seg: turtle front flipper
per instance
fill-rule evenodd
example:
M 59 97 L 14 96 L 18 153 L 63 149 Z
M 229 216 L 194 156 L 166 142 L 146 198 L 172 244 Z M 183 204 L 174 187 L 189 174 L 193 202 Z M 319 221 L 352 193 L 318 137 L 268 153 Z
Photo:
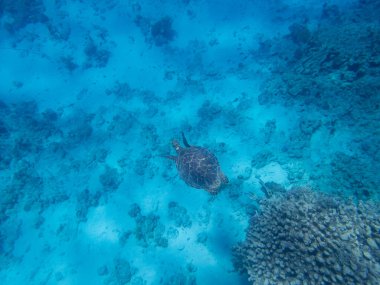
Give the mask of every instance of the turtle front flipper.
M 161 155 L 161 157 L 176 161 L 177 160 L 177 156 L 167 155 Z
M 189 143 L 188 143 L 186 138 L 183 132 L 181 132 L 183 141 L 183 143 L 186 147 L 190 147 Z

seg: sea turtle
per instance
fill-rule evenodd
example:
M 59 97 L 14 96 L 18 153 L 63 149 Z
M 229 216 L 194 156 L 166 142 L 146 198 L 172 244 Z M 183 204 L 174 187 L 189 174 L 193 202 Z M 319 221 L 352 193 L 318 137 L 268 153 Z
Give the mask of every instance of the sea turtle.
M 180 146 L 179 142 L 175 140 L 171 142 L 177 153 L 177 156 L 168 155 L 164 157 L 174 160 L 180 176 L 185 182 L 187 184 L 192 187 L 205 190 L 212 194 L 217 194 L 222 186 L 228 183 L 228 179 L 222 172 L 216 156 L 206 148 L 195 146 L 190 146 L 182 132 L 182 138 L 185 148 Z

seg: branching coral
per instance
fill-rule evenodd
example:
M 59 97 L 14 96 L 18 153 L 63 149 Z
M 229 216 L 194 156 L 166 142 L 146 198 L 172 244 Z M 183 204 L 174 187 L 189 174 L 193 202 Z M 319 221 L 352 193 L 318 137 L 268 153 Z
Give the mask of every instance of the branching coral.
M 380 211 L 371 204 L 360 203 L 356 205 L 350 201 L 343 201 L 303 188 L 296 188 L 284 194 L 278 194 L 262 201 L 261 212 L 252 218 L 247 234 L 246 241 L 237 248 L 236 252 L 241 262 L 240 267 L 247 271 L 253 284 L 377 284 L 380 279 Z

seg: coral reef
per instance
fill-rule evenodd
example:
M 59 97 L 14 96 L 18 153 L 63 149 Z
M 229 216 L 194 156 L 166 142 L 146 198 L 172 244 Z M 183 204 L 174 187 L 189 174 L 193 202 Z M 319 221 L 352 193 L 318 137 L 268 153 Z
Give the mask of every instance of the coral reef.
M 266 144 L 268 144 L 271 140 L 276 130 L 276 121 L 274 120 L 268 120 L 265 125 L 264 130 L 263 128 L 264 142 Z
M 261 168 L 265 166 L 267 164 L 271 162 L 277 161 L 277 158 L 273 152 L 265 149 L 259 151 L 254 155 L 253 156 L 251 162 L 251 166 L 255 168 Z
M 172 25 L 172 19 L 168 16 L 166 16 L 154 23 L 151 27 L 151 35 L 156 46 L 161 46 L 166 45 L 173 41 L 177 33 L 173 30 Z
M 105 266 L 100 267 L 98 270 L 98 274 L 102 276 L 103 275 L 109 275 L 105 281 L 104 284 L 110 284 L 108 285 L 119 284 L 129 284 L 131 281 L 133 277 L 137 272 L 137 269 L 132 266 L 131 265 L 126 259 L 118 257 L 119 258 L 115 258 L 113 263 L 112 270 L 109 274 L 108 270 L 109 269 Z
M 174 201 L 168 203 L 168 215 L 169 221 L 173 221 L 174 225 L 169 227 L 166 231 L 166 226 L 160 221 L 160 217 L 154 213 L 149 213 L 143 216 L 140 206 L 134 202 L 129 208 L 128 215 L 135 220 L 136 226 L 133 232 L 125 232 L 120 239 L 120 244 L 125 243 L 123 239 L 127 240 L 132 233 L 133 233 L 142 247 L 154 246 L 161 247 L 168 247 L 169 239 L 175 239 L 178 235 L 178 228 L 191 228 L 192 223 L 186 209 Z
M 190 217 L 187 213 L 187 209 L 181 206 L 177 203 L 172 201 L 168 205 L 168 213 L 169 219 L 174 221 L 176 227 L 191 228 L 192 224 Z
M 129 263 L 129 262 L 124 259 L 120 258 L 116 258 L 114 264 L 115 262 L 114 273 L 118 284 L 124 284 L 128 283 L 131 279 L 133 274 L 133 271 Z
M 209 100 L 205 100 L 201 107 L 198 109 L 197 114 L 202 122 L 202 124 L 206 123 L 207 122 L 211 122 L 215 120 L 222 115 L 223 110 L 222 107 L 217 104 L 212 102 Z
M 303 188 L 295 188 L 283 194 L 278 194 L 261 201 L 260 213 L 252 217 L 245 242 L 236 248 L 238 267 L 246 271 L 252 284 L 360 284 L 376 285 L 380 279 L 380 214 L 378 206 L 361 202 L 357 205 L 350 201 L 342 200 Z
M 264 85 L 259 100 L 262 104 L 280 99 L 286 104 L 293 104 L 297 102 L 308 105 L 313 105 L 325 110 L 336 108 L 342 111 L 355 104 L 363 105 L 362 98 L 373 100 L 378 96 L 374 91 L 378 86 L 375 77 L 380 73 L 379 64 L 376 51 L 379 50 L 380 44 L 376 39 L 380 30 L 375 26 L 364 23 L 353 25 L 349 22 L 331 27 L 323 25 L 318 29 L 311 32 L 311 36 L 304 38 L 308 41 L 301 46 L 285 39 L 272 44 L 271 49 L 272 53 L 279 53 L 273 62 L 273 73 L 279 75 L 271 77 Z M 302 38 L 305 36 L 299 35 L 300 31 L 294 36 L 294 31 L 290 34 L 290 38 Z M 339 99 L 347 98 L 348 92 L 352 100 L 348 102 Z M 362 36 L 358 39 L 358 34 Z
M 0 231 L 0 264 L 2 264 L 2 269 L 7 268 L 9 264 L 14 258 L 13 252 L 15 247 L 16 242 L 22 234 L 21 226 L 21 222 L 16 222 L 18 223 L 8 221 L 6 222 L 0 221 L 0 226 L 1 224 Z
M 133 115 L 132 113 L 123 110 L 114 115 L 112 119 L 112 120 L 109 124 L 107 130 L 107 132 L 111 133 L 114 135 L 124 136 L 132 129 L 136 122 L 136 120 Z
M 27 0 L 29 1 L 21 0 L 2 0 L 0 3 L 0 16 L 7 14 L 11 19 L 4 25 L 7 31 L 11 33 L 17 32 L 19 30 L 32 23 L 44 23 L 48 22 L 48 18 L 45 14 L 45 9 L 44 2 L 40 0 Z
M 85 189 L 77 195 L 77 200 L 76 215 L 79 223 L 80 222 L 86 222 L 87 220 L 87 214 L 90 207 L 94 207 L 98 206 L 99 202 L 99 200 L 101 197 L 101 192 L 99 191 L 93 194 L 87 189 Z
M 65 131 L 66 131 L 66 136 L 65 143 L 72 145 L 79 145 L 88 140 L 92 136 L 93 132 L 93 127 L 91 124 L 94 118 L 94 114 L 89 114 L 83 111 L 77 111 L 73 116 L 69 118 L 67 122 L 68 126 Z
M 135 218 L 139 216 L 140 216 L 141 212 L 141 209 L 137 203 L 133 203 L 135 204 L 132 204 L 129 211 L 128 212 L 129 216 L 133 218 Z
M 131 205 L 131 206 L 128 212 L 129 216 L 135 219 L 136 225 L 134 232 L 133 232 L 136 238 L 140 243 L 142 247 L 154 246 L 163 247 L 168 247 L 168 240 L 165 233 L 165 226 L 160 220 L 160 216 L 150 213 L 147 215 L 142 215 L 140 207 L 135 203 Z
M 343 193 L 347 193 L 352 192 L 355 197 L 361 200 L 365 200 L 369 199 L 375 195 L 380 184 L 380 177 L 376 174 L 373 173 L 373 165 L 369 165 L 365 159 L 357 155 L 352 155 L 352 156 L 339 152 L 337 152 L 332 159 L 330 173 L 328 176 L 332 188 L 336 188 L 339 187 Z
M 172 18 L 168 16 L 165 16 L 158 20 L 155 20 L 152 24 L 152 19 L 141 15 L 139 13 L 135 18 L 134 22 L 140 29 L 144 36 L 146 41 L 158 47 L 166 46 L 172 42 L 175 38 L 177 34 L 175 30 L 173 29 L 172 24 Z
M 135 160 L 133 169 L 136 174 L 140 176 L 144 176 L 144 175 L 148 174 L 150 166 L 149 163 L 149 161 L 152 155 L 149 153 L 144 153 L 146 154 L 142 154 L 142 156 Z
M 262 105 L 281 104 L 289 108 L 297 109 L 300 115 L 298 126 L 287 134 L 287 140 L 281 142 L 282 160 L 286 163 L 284 158 L 302 161 L 306 167 L 312 169 L 311 180 L 318 188 L 335 192 L 337 188 L 347 195 L 355 195 L 358 199 L 378 198 L 377 194 L 380 183 L 376 170 L 380 164 L 379 148 L 380 144 L 377 133 L 380 126 L 378 117 L 379 87 L 380 64 L 378 55 L 380 48 L 379 34 L 380 28 L 369 20 L 373 18 L 373 11 L 380 11 L 379 5 L 371 2 L 364 4 L 360 1 L 357 5 L 352 6 L 350 11 L 340 11 L 338 7 L 333 5 L 324 5 L 319 26 L 311 29 L 304 24 L 295 23 L 289 26 L 289 34 L 279 39 L 263 40 L 256 54 L 258 60 L 264 60 L 266 66 L 270 66 L 271 76 L 263 82 L 258 101 Z M 341 135 L 341 130 L 350 129 L 350 136 L 347 140 L 346 150 L 339 149 L 342 153 L 333 154 L 322 162 L 309 160 L 312 154 L 311 145 L 314 139 L 322 134 L 333 139 Z M 264 141 L 270 143 L 271 128 L 264 129 Z M 349 168 L 351 175 L 346 175 Z M 326 147 L 323 151 L 328 152 Z
M 104 43 L 102 42 L 106 40 L 102 39 L 101 43 L 96 43 L 94 39 L 90 36 L 89 36 L 87 40 L 87 43 L 84 52 L 86 56 L 86 61 L 84 67 L 86 68 L 95 67 L 104 68 L 107 64 L 111 55 L 111 52 L 107 49 L 103 47 Z
M 125 245 L 127 242 L 129 238 L 132 233 L 132 231 L 125 231 L 127 232 L 123 232 L 119 234 L 119 242 L 120 246 L 123 246 L 121 247 L 125 246 Z
M 107 165 L 103 173 L 99 176 L 99 180 L 101 184 L 106 191 L 116 191 L 123 180 L 122 174 L 118 172 L 119 171 L 115 168 L 111 167 Z
M 178 284 L 185 285 L 195 285 L 197 284 L 195 276 L 184 274 L 186 273 L 179 272 L 170 276 L 165 280 L 163 280 L 159 283 L 161 284 L 166 285 Z
M 202 244 L 206 244 L 208 237 L 208 236 L 206 232 L 200 232 L 202 233 L 198 233 L 197 236 L 197 242 Z
M 107 95 L 112 95 L 122 100 L 128 100 L 132 98 L 132 97 L 136 95 L 136 90 L 129 86 L 131 85 L 127 84 L 129 83 L 116 81 L 113 86 L 105 91 Z
M 160 247 L 168 247 L 168 239 L 164 236 L 165 232 L 165 226 L 159 221 L 160 217 L 156 215 L 152 214 L 148 214 L 146 217 L 142 215 L 136 218 L 136 224 L 137 224 L 135 232 L 136 237 L 141 243 L 143 247 L 146 247 L 153 244 Z
M 308 43 L 311 37 L 311 34 L 308 28 L 304 25 L 297 23 L 293 23 L 289 28 L 289 36 L 292 41 L 298 45 Z
M 75 58 L 74 60 L 73 56 L 67 55 L 69 56 L 62 56 L 60 59 L 61 62 L 66 69 L 70 72 L 72 72 L 78 68 L 80 66 L 75 62 Z

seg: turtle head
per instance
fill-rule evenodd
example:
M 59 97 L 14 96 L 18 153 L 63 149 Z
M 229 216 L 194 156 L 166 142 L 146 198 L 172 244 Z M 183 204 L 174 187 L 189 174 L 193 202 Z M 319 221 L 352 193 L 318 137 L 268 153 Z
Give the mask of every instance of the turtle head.
M 172 144 L 174 148 L 176 151 L 176 152 L 180 152 L 178 151 L 182 148 L 181 147 L 178 141 L 176 140 L 172 140 Z

